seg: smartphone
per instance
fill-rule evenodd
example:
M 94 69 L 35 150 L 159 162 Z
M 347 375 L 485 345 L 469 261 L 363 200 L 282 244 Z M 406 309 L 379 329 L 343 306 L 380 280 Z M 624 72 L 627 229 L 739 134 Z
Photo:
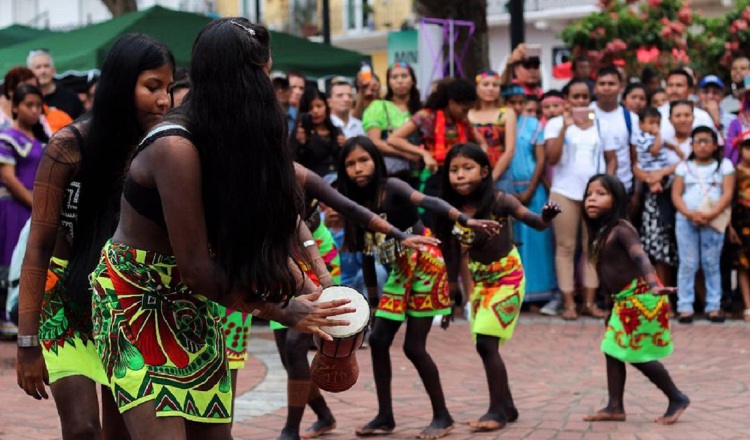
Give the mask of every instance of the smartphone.
M 575 122 L 579 124 L 584 123 L 588 121 L 593 121 L 595 118 L 595 111 L 587 107 L 576 107 L 570 110 L 573 118 Z
M 527 44 L 525 47 L 525 55 L 527 59 L 532 58 L 539 58 L 541 55 L 541 45 L 539 44 Z

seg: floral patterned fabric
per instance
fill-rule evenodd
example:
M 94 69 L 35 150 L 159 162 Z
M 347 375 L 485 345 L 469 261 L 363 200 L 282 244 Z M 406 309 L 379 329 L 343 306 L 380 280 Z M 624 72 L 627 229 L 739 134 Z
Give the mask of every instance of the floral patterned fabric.
M 651 294 L 648 284 L 642 279 L 638 278 L 633 280 L 629 286 L 614 296 L 614 305 L 600 349 L 606 354 L 627 363 L 641 363 L 659 360 L 665 358 L 670 355 L 673 349 L 669 319 L 669 301 L 667 296 Z
M 182 283 L 175 257 L 132 248 L 126 245 L 109 241 L 103 250 L 99 265 L 92 274 L 94 339 L 118 407 L 122 413 L 147 401 L 155 400 L 156 416 L 178 416 L 192 421 L 208 423 L 231 423 L 232 392 L 226 352 L 218 311 L 213 303 L 193 293 Z
M 736 167 L 736 178 L 735 203 L 733 208 L 731 224 L 734 229 L 740 238 L 742 244 L 738 245 L 734 245 L 734 263 L 735 267 L 743 269 L 750 269 L 750 172 L 741 167 Z
M 51 384 L 68 376 L 81 375 L 101 384 L 109 384 L 92 337 L 91 308 L 82 306 L 68 297 L 64 283 L 68 261 L 52 257 L 47 274 L 45 290 L 42 298 L 38 336 Z
M 215 302 L 221 321 L 223 334 L 227 351 L 228 363 L 230 370 L 236 370 L 244 368 L 248 356 L 247 349 L 247 345 L 250 333 L 252 320 L 252 315 L 248 313 L 229 309 Z
M 524 297 L 526 280 L 518 249 L 514 247 L 507 255 L 499 260 L 486 265 L 474 260 L 469 260 L 469 267 L 474 283 L 474 289 L 470 296 L 471 310 L 471 326 L 473 335 L 481 334 L 500 338 L 500 344 L 507 342 L 513 335 Z
M 438 246 L 425 245 L 423 250 L 407 249 L 398 256 L 395 262 L 391 267 L 391 271 L 383 289 L 383 293 L 375 316 L 397 321 L 404 321 L 407 315 L 423 318 L 449 314 L 451 312 L 449 288 L 445 263 L 441 251 Z M 425 228 L 423 233 L 426 237 L 432 235 L 429 229 Z

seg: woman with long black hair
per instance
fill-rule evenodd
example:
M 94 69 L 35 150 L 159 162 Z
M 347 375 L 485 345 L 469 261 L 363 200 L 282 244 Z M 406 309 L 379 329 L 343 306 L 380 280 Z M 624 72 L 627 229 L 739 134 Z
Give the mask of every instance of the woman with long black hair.
M 110 385 L 93 342 L 91 310 L 91 292 L 87 277 L 96 265 L 98 251 L 115 229 L 123 176 L 133 151 L 139 140 L 169 109 L 168 87 L 172 81 L 175 60 L 166 46 L 144 35 L 127 35 L 117 40 L 104 62 L 91 116 L 57 132 L 46 148 L 37 173 L 34 187 L 31 229 L 20 281 L 18 359 L 17 367 L 19 386 L 35 399 L 48 398 L 44 383 L 49 383 L 60 416 L 63 439 L 100 438 L 104 429 L 104 438 L 128 437 L 110 391 L 103 386 L 102 421 L 100 425 L 96 384 Z
M 231 381 L 218 310 L 208 299 L 219 301 L 228 308 L 279 321 L 299 331 L 314 332 L 323 338 L 330 339 L 318 326 L 346 323 L 325 318 L 351 312 L 352 308 L 334 308 L 349 301 L 312 304 L 320 294 L 292 297 L 315 289 L 298 268 L 300 196 L 290 155 L 285 146 L 286 122 L 268 74 L 271 67 L 270 36 L 266 29 L 241 18 L 213 20 L 200 32 L 192 50 L 191 89 L 180 111 L 152 130 L 136 152 L 125 179 L 120 220 L 114 235 L 102 250 L 100 263 L 91 276 L 94 292 L 93 309 L 95 341 L 130 434 L 135 439 L 231 439 Z

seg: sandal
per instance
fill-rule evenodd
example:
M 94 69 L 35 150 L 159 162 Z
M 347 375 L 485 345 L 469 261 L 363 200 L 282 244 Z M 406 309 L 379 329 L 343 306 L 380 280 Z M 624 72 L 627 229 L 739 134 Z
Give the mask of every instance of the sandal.
M 726 318 L 720 311 L 716 311 L 712 312 L 709 312 L 706 316 L 707 320 L 713 323 L 724 323 Z
M 680 313 L 678 317 L 678 322 L 684 324 L 692 324 L 693 322 L 693 314 L 691 313 Z
M 573 321 L 578 319 L 578 315 L 576 311 L 576 307 L 575 303 L 571 303 L 569 304 L 565 304 L 561 316 L 563 320 Z
M 607 313 L 599 308 L 595 303 L 586 303 L 586 304 L 581 314 L 585 315 L 590 316 L 598 319 L 607 317 Z

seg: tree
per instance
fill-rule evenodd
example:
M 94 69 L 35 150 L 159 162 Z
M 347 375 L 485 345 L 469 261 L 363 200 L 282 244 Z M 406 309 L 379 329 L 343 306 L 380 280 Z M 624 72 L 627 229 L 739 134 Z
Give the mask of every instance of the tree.
M 101 0 L 102 2 L 112 14 L 115 18 L 126 13 L 137 11 L 138 9 L 137 0 Z
M 416 0 L 417 13 L 423 17 L 472 21 L 475 25 L 475 30 L 470 40 L 466 54 L 462 61 L 462 67 L 465 74 L 470 77 L 478 72 L 489 68 L 489 50 L 488 29 L 486 13 L 487 9 L 487 0 Z M 455 46 L 457 53 L 462 48 L 466 41 L 466 30 L 460 36 Z

